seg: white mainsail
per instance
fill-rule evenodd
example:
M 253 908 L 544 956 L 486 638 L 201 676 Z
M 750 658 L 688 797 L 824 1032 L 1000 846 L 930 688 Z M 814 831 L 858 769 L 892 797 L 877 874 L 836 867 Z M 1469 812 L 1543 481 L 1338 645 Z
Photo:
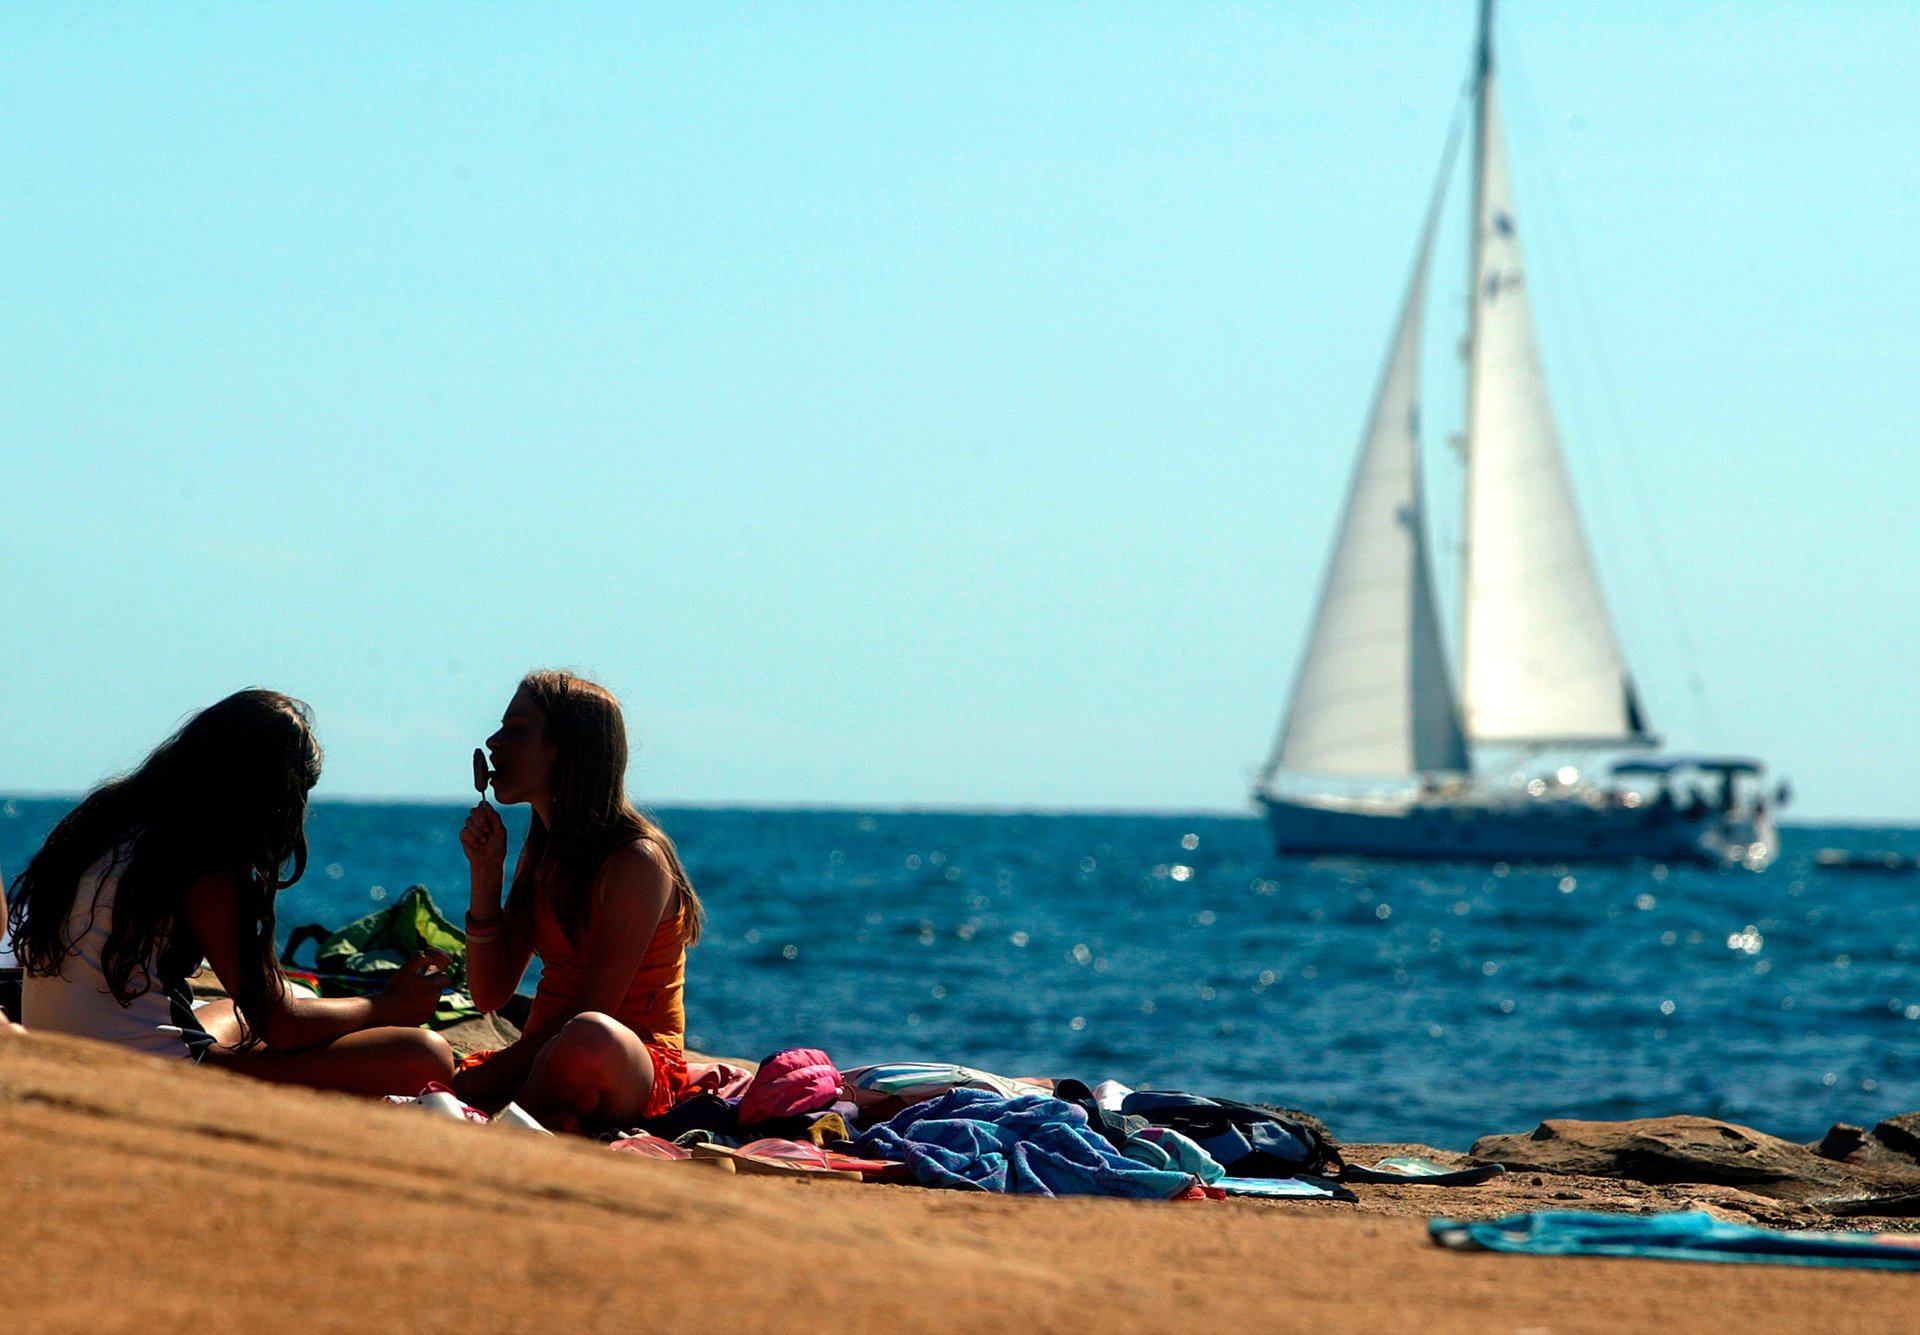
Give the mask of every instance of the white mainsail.
M 1426 277 L 1437 212 L 1448 172 L 1443 168 L 1387 362 L 1380 382 L 1294 693 L 1266 777 L 1279 770 L 1332 776 L 1385 777 L 1467 770 L 1468 760 L 1447 666 L 1427 554 L 1418 451 L 1419 348 Z
M 1650 742 L 1604 602 L 1560 450 L 1534 335 L 1494 81 L 1482 55 L 1475 254 L 1468 410 L 1467 555 L 1463 596 L 1463 709 L 1467 734 L 1474 743 L 1631 745 Z

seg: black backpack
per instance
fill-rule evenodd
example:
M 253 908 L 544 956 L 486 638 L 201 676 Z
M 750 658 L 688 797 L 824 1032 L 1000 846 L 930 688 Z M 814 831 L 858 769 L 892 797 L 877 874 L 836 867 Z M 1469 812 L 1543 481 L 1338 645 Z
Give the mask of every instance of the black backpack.
M 1224 1167 L 1230 1176 L 1269 1178 L 1337 1175 L 1344 1165 L 1339 1145 L 1320 1121 L 1307 1113 L 1171 1091 L 1137 1091 L 1125 1096 L 1118 1113 L 1100 1108 L 1082 1081 L 1058 1081 L 1053 1096 L 1079 1105 L 1088 1115 L 1090 1126 L 1118 1147 L 1132 1134 L 1146 1126 L 1168 1127 L 1189 1137 Z

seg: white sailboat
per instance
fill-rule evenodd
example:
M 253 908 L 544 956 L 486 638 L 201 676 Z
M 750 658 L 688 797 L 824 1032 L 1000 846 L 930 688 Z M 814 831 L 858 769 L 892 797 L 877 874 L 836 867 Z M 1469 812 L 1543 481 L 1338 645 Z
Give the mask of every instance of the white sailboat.
M 1508 763 L 1498 781 L 1474 773 L 1474 754 L 1643 751 L 1656 748 L 1604 601 L 1561 451 L 1534 333 L 1492 60 L 1490 0 L 1482 0 L 1475 80 L 1472 283 L 1467 351 L 1466 494 L 1459 681 L 1450 674 L 1428 545 L 1419 453 L 1419 349 L 1431 249 L 1451 163 L 1443 165 L 1368 423 L 1291 702 L 1256 793 L 1281 852 L 1546 861 L 1653 859 L 1764 867 L 1777 853 L 1777 839 L 1750 759 L 1651 756 L 1615 765 L 1613 783 L 1585 782 L 1569 767 L 1531 779 Z M 1694 783 L 1683 801 L 1675 784 Z

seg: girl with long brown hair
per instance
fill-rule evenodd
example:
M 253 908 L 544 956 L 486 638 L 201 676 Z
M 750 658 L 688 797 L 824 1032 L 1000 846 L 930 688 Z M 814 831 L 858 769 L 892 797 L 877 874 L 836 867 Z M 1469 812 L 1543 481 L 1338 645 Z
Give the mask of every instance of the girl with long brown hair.
M 521 1040 L 457 1075 L 453 1088 L 466 1102 L 492 1110 L 510 1100 L 554 1130 L 627 1125 L 668 1108 L 686 1086 L 684 987 L 686 948 L 698 939 L 703 911 L 669 837 L 631 802 L 624 791 L 629 747 L 619 703 L 607 689 L 570 673 L 543 670 L 523 678 L 488 746 L 495 799 L 533 808 L 508 890 L 505 872 L 507 832 L 498 812 L 484 799 L 472 809 L 460 836 L 470 867 L 467 975 L 472 998 L 483 1010 L 498 1011 L 510 1000 L 536 954 L 542 963 L 540 980 Z
M 453 1072 L 452 1051 L 439 1035 L 417 1028 L 434 1012 L 450 960 L 440 951 L 423 952 L 399 971 L 380 995 L 325 999 L 294 996 L 274 956 L 274 900 L 279 891 L 299 880 L 308 860 L 303 818 L 323 759 L 304 704 L 277 692 L 251 688 L 198 712 L 136 770 L 99 786 L 61 820 L 12 885 L 8 921 L 14 950 L 25 972 L 22 1018 L 30 1030 L 72 1033 L 163 1056 L 183 1057 L 275 1081 L 369 1094 L 412 1094 Z M 205 957 L 230 998 L 195 1007 L 186 980 Z

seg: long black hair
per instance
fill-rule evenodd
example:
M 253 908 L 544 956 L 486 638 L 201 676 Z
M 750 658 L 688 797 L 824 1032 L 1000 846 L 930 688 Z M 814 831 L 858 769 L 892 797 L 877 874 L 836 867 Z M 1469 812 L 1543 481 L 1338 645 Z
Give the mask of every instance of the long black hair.
M 529 930 L 537 887 L 551 894 L 558 919 L 570 942 L 578 946 L 592 915 L 591 886 L 607 855 L 637 838 L 651 842 L 664 858 L 673 888 L 678 892 L 682 939 L 688 947 L 699 941 L 705 911 L 666 832 L 628 799 L 624 784 L 630 749 L 618 700 L 604 687 L 570 673 L 548 670 L 528 674 L 519 685 L 543 713 L 546 738 L 556 749 L 551 781 L 552 828 L 535 812 L 507 902 L 507 916 Z
M 240 1015 L 243 1049 L 260 1043 L 270 1003 L 284 983 L 274 957 L 274 899 L 279 890 L 301 879 L 308 857 L 303 825 L 308 794 L 319 778 L 322 760 L 307 705 L 279 693 L 257 688 L 237 692 L 195 715 L 132 772 L 99 786 L 59 823 L 12 885 L 8 921 L 16 955 L 28 975 L 57 976 L 75 943 L 67 931 L 81 880 L 104 856 L 107 876 L 120 873 L 102 965 L 110 991 L 123 1006 L 169 980 L 178 980 L 199 961 L 201 948 L 182 912 L 186 889 L 208 874 L 231 874 L 241 887 L 240 979 L 227 980 Z

